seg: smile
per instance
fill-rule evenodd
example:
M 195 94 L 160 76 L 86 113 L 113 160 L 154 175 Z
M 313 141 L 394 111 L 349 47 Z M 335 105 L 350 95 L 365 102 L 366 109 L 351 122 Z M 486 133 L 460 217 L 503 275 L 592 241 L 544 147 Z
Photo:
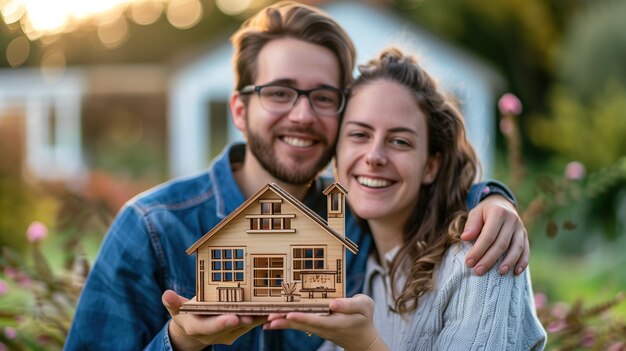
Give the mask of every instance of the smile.
M 358 183 L 364 186 L 372 188 L 383 188 L 392 185 L 392 182 L 387 180 L 376 178 L 371 178 L 363 176 L 359 176 L 356 178 Z
M 282 141 L 291 146 L 298 147 L 308 147 L 313 145 L 314 141 L 310 139 L 305 139 L 294 137 L 288 137 L 286 136 L 281 138 Z

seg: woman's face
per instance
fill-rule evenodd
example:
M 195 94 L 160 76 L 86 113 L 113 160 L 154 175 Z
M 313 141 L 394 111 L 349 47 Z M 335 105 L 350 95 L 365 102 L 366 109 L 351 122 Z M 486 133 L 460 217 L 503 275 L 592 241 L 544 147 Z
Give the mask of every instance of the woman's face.
M 437 158 L 429 158 L 427 127 L 425 116 L 419 107 L 415 98 L 409 90 L 398 83 L 379 79 L 357 87 L 348 102 L 340 132 L 337 151 L 337 174 L 339 182 L 348 190 L 348 200 L 354 212 L 364 219 L 394 220 L 404 224 L 415 206 L 422 184 L 429 184 L 435 179 L 439 163 Z

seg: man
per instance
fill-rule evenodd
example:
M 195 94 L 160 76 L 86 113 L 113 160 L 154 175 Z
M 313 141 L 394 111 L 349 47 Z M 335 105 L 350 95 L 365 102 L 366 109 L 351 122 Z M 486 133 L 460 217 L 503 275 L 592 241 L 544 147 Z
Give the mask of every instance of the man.
M 132 200 L 123 208 L 110 228 L 81 297 L 66 345 L 66 349 L 158 349 L 199 350 L 210 344 L 215 349 L 315 350 L 323 341 L 295 330 L 266 332 L 256 327 L 265 319 L 234 315 L 204 316 L 178 313 L 181 303 L 195 294 L 195 259 L 186 255 L 185 250 L 266 183 L 275 182 L 320 214 L 325 212 L 326 200 L 320 195 L 327 179 L 315 178 L 332 157 L 346 95 L 343 89 L 351 82 L 355 53 L 352 42 L 338 24 L 317 9 L 291 3 L 280 3 L 264 10 L 247 22 L 232 38 L 235 49 L 236 90 L 232 95 L 230 104 L 234 125 L 244 132 L 248 143 L 228 146 L 205 173 L 162 185 Z M 482 274 L 508 249 L 508 254 L 499 268 L 514 267 L 523 271 L 528 258 L 526 233 L 512 204 L 501 196 L 490 196 L 471 212 L 464 239 L 472 240 L 482 230 L 479 240 L 468 257 L 468 264 Z M 353 217 L 348 216 L 345 231 L 359 247 L 359 254 L 346 256 L 348 296 L 360 291 L 367 257 L 372 244 L 371 236 L 358 227 Z M 475 205 L 488 192 L 507 191 L 493 183 L 474 186 L 468 197 L 468 205 Z

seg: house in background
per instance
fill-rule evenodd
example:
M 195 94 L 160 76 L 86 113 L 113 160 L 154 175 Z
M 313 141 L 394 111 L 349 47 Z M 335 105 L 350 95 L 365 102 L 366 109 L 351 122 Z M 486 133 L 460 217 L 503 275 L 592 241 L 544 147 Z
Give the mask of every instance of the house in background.
M 377 6 L 359 1 L 335 1 L 320 7 L 340 22 L 354 41 L 358 53 L 357 62 L 364 63 L 384 48 L 394 45 L 416 54 L 427 68 L 439 81 L 446 90 L 456 95 L 461 101 L 469 137 L 482 162 L 485 175 L 489 175 L 492 171 L 495 150 L 494 141 L 494 127 L 496 95 L 503 80 L 486 65 L 467 53 L 446 43 L 381 6 Z M 176 70 L 172 75 L 169 88 L 169 107 L 168 120 L 170 141 L 169 148 L 169 173 L 174 176 L 184 175 L 204 169 L 212 157 L 221 150 L 223 142 L 242 139 L 241 135 L 230 122 L 227 114 L 229 97 L 233 89 L 234 80 L 231 63 L 232 49 L 230 43 L 225 43 Z M 214 140 L 223 140 L 215 144 Z
M 83 170 L 81 139 L 81 107 L 84 82 L 80 74 L 68 72 L 54 84 L 49 84 L 38 69 L 21 69 L 19 70 L 0 70 L 0 130 L 6 128 L 8 133 L 21 135 L 25 138 L 18 138 L 11 150 L 5 149 L 2 153 L 11 152 L 20 156 L 2 155 L 18 162 L 14 167 L 25 167 L 39 179 L 53 180 L 58 179 L 69 179 L 80 176 Z
M 345 249 L 357 253 L 357 246 L 345 236 L 345 199 L 346 191 L 339 183 L 333 183 L 324 190 L 328 203 L 327 221 L 275 184 L 267 184 L 190 247 L 186 253 L 196 255 L 196 298 L 186 302 L 181 310 L 190 313 L 214 314 L 231 313 L 261 315 L 276 312 L 296 311 L 328 313 L 328 302 L 333 298 L 345 297 Z
M 149 174 L 159 181 L 163 178 L 158 163 L 164 164 L 166 132 L 166 90 L 168 78 L 165 66 L 154 64 L 119 64 L 115 65 L 93 65 L 67 68 L 51 79 L 43 70 L 34 68 L 0 69 L 0 135 L 12 134 L 18 135 L 12 149 L 0 149 L 0 156 L 14 160 L 13 166 L 40 180 L 65 181 L 78 188 L 86 179 L 87 171 L 94 166 L 112 171 L 116 167 L 125 171 Z M 133 170 L 129 168 L 140 168 L 142 163 L 146 165 L 143 170 Z M 140 158 L 139 162 L 131 162 Z

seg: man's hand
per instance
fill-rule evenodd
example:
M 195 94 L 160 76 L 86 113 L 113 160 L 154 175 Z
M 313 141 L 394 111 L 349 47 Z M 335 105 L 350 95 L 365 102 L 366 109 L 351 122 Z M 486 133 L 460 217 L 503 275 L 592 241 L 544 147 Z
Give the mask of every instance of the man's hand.
M 498 270 L 502 275 L 510 271 L 511 267 L 515 267 L 514 273 L 519 276 L 528 265 L 529 257 L 529 244 L 527 232 L 521 219 L 512 203 L 501 195 L 491 195 L 482 201 L 469 212 L 464 231 L 461 235 L 461 239 L 469 241 L 477 239 L 473 247 L 466 257 L 466 265 L 474 268 L 474 272 L 478 275 L 482 275 L 490 269 L 502 255 L 507 253 Z
M 162 296 L 162 303 L 166 307 L 172 318 L 168 327 L 170 342 L 175 350 L 200 350 L 208 345 L 219 344 L 225 344 L 230 345 L 239 337 L 255 327 L 265 322 L 266 317 L 258 317 L 230 315 L 209 316 L 194 314 L 180 314 L 179 311 L 182 305 L 187 299 L 178 295 L 173 290 L 166 290 Z
M 280 314 L 271 314 L 264 326 L 265 330 L 284 329 L 296 329 L 316 334 L 323 338 L 332 342 L 346 350 L 388 350 L 373 324 L 374 303 L 372 299 L 366 295 L 358 294 L 351 298 L 334 299 L 330 303 L 331 315 L 319 315 L 311 313 L 290 312 L 286 315 Z

